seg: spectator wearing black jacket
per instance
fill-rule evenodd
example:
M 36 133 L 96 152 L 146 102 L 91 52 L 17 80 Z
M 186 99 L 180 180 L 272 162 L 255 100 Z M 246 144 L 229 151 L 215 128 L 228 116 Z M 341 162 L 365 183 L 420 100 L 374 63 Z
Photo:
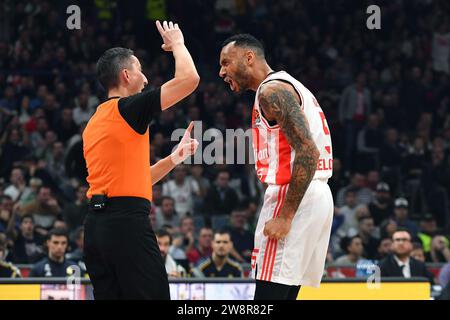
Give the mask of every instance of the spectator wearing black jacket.
M 216 182 L 210 189 L 207 194 L 205 198 L 205 204 L 204 211 L 208 214 L 212 214 L 216 215 L 225 214 L 229 215 L 238 203 L 238 196 L 235 190 L 231 189 L 229 185 L 230 177 L 230 173 L 226 170 L 222 170 L 217 173 Z
M 392 248 L 393 253 L 381 261 L 380 261 L 379 265 L 381 273 L 381 277 L 399 277 L 403 278 L 422 277 L 429 279 L 430 283 L 435 283 L 432 274 L 427 269 L 425 264 L 411 257 L 410 255 L 413 249 L 411 233 L 405 229 L 399 229 L 392 236 L 393 243 Z
M 48 249 L 48 256 L 36 263 L 30 273 L 29 277 L 68 277 L 75 273 L 77 266 L 76 262 L 65 259 L 69 239 L 65 230 L 59 229 L 52 229 L 49 233 L 47 242 L 46 242 Z M 82 271 L 80 268 L 80 275 Z

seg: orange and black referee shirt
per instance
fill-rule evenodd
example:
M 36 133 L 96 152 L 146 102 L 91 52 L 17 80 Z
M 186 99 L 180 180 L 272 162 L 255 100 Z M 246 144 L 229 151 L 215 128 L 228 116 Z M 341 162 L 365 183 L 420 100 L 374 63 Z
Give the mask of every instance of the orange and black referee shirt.
M 89 188 L 87 195 L 88 199 L 97 194 L 103 194 L 109 197 L 127 196 L 144 198 L 152 201 L 152 187 L 150 165 L 149 125 L 153 117 L 161 111 L 160 88 L 123 98 L 113 96 L 98 106 L 96 111 L 89 121 L 83 133 L 83 149 L 87 167 Z

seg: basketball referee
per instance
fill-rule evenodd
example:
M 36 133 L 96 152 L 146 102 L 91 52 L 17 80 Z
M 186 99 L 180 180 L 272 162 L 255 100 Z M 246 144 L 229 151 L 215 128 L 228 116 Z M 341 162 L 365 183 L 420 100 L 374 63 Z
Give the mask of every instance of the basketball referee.
M 87 269 L 94 288 L 94 299 L 170 299 L 168 280 L 161 254 L 148 218 L 152 196 L 152 185 L 157 182 L 179 163 L 195 152 L 199 142 L 189 137 L 194 123 L 191 123 L 177 148 L 172 155 L 150 166 L 149 123 L 160 111 L 170 107 L 194 91 L 199 84 L 199 77 L 190 54 L 184 44 L 184 38 L 177 24 L 156 21 L 156 26 L 163 39 L 162 49 L 173 53 L 175 61 L 175 77 L 160 87 L 149 91 L 142 91 L 148 82 L 142 71 L 140 63 L 131 50 L 123 48 L 112 48 L 106 51 L 97 62 L 97 77 L 108 93 L 108 99 L 99 106 L 87 125 L 83 134 L 84 156 L 87 164 L 89 189 L 87 195 L 90 200 L 89 212 L 85 221 L 85 260 Z

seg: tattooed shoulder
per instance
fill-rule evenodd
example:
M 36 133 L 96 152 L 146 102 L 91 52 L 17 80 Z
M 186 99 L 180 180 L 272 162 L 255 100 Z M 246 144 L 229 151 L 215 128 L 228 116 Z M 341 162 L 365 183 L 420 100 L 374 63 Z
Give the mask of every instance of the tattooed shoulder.
M 277 81 L 272 81 L 261 86 L 258 97 L 260 106 L 267 119 L 271 121 L 274 120 L 279 124 L 281 129 L 286 136 L 291 146 L 295 148 L 307 142 L 312 142 L 308 121 L 304 113 L 301 109 L 299 97 L 296 94 L 291 86 Z

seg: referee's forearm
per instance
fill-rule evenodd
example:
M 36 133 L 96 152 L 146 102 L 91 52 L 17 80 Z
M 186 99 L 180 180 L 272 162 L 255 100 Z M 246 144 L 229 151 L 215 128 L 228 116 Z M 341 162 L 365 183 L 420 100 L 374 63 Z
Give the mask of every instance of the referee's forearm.
M 175 78 L 182 79 L 191 79 L 195 80 L 199 78 L 194 62 L 188 50 L 184 44 L 180 44 L 173 47 L 173 54 L 175 61 Z
M 162 159 L 153 165 L 152 164 L 151 169 L 152 185 L 153 185 L 157 183 L 171 171 L 176 165 L 172 160 L 172 158 L 170 155 L 163 159 Z

